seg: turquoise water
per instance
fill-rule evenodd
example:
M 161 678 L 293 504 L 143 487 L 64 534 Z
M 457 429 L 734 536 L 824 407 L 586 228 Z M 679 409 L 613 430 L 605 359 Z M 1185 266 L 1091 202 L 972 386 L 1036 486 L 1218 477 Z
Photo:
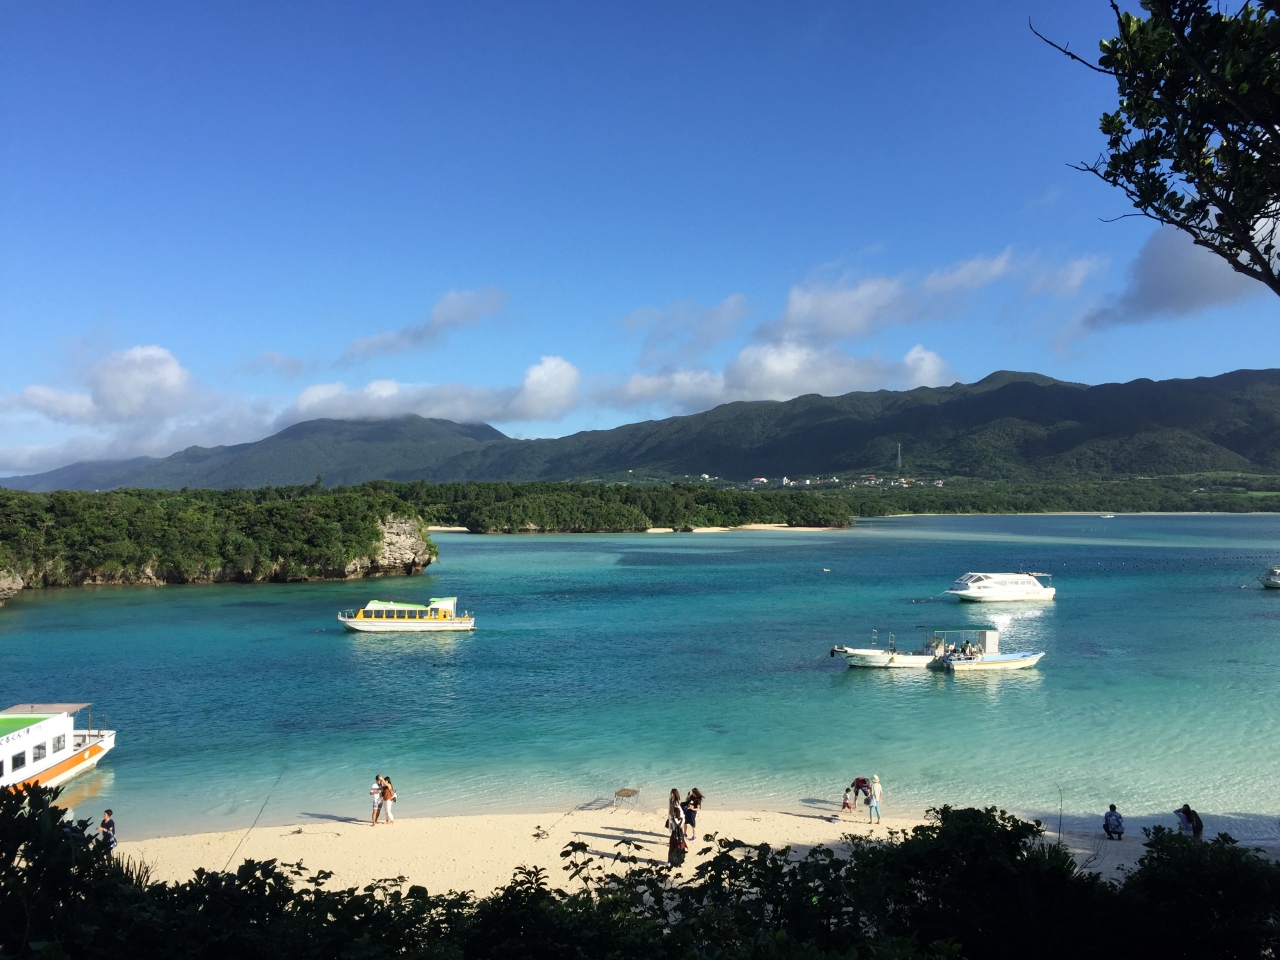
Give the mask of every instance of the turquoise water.
M 1129 816 L 1165 811 L 1186 799 L 1204 813 L 1280 815 L 1280 708 L 1280 591 L 1263 591 L 1252 579 L 1280 554 L 1280 516 L 1210 516 L 902 518 L 865 522 L 848 532 L 519 537 L 440 535 L 442 561 L 423 578 L 326 584 L 57 590 L 23 593 L 0 612 L 0 700 L 91 700 L 119 735 L 119 746 L 98 772 L 74 782 L 67 797 L 84 817 L 109 804 L 129 837 L 241 826 L 252 823 L 366 815 L 368 785 L 376 771 L 394 776 L 402 814 L 568 808 L 628 785 L 641 787 L 642 807 L 658 807 L 668 788 L 700 786 L 712 804 L 782 806 L 835 797 L 854 774 L 880 774 L 892 810 L 912 813 L 937 802 L 997 804 L 1023 812 L 1090 813 L 1116 801 Z M 833 643 L 863 643 L 873 626 L 913 643 L 917 624 L 993 622 L 1004 630 L 1004 647 L 1047 650 L 1039 670 L 955 679 L 930 672 L 854 671 L 826 655 Z M 373 598 L 413 600 L 455 593 L 478 616 L 479 631 L 453 637 L 374 637 L 343 632 L 335 612 Z M 965 571 L 1021 568 L 1053 572 L 1060 599 L 1044 605 L 964 605 L 927 601 Z

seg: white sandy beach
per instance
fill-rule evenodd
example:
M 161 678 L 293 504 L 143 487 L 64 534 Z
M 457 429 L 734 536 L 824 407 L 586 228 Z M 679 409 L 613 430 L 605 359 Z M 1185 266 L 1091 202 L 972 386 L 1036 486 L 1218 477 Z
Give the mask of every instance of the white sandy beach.
M 178 881 L 189 878 L 197 867 L 219 870 L 239 865 L 245 858 L 303 863 L 308 868 L 334 871 L 328 888 L 360 887 L 375 879 L 402 877 L 433 892 L 469 890 L 484 894 L 508 882 L 517 866 L 543 866 L 553 886 L 570 886 L 560 853 L 569 841 L 584 840 L 599 864 L 628 851 L 617 844 L 625 839 L 645 845 L 636 855 L 666 862 L 665 810 L 622 806 L 557 813 L 523 813 L 411 818 L 372 828 L 367 821 L 337 817 L 303 824 L 120 842 L 118 854 L 151 863 L 156 880 Z M 838 847 L 846 833 L 884 839 L 891 830 L 907 830 L 923 821 L 905 817 L 886 817 L 881 825 L 871 826 L 861 817 L 832 822 L 830 811 L 805 808 L 766 811 L 706 809 L 700 814 L 699 837 L 711 832 L 748 842 L 791 846 L 797 856 L 819 843 Z M 1064 840 L 1082 865 L 1107 877 L 1115 877 L 1117 868 L 1132 865 L 1143 852 L 1140 826 L 1133 822 L 1124 842 L 1106 842 L 1099 829 L 1067 829 Z M 708 843 L 693 841 L 682 874 L 689 877 Z

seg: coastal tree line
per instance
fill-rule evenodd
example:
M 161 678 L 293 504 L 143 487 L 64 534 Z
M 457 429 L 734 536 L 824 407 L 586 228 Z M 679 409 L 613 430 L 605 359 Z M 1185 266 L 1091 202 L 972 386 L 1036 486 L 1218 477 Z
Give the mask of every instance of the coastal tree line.
M 380 522 L 392 517 L 418 518 L 424 525 L 459 526 L 476 533 L 569 532 L 630 532 L 650 528 L 736 527 L 752 523 L 839 528 L 860 518 L 903 514 L 1086 512 L 1280 511 L 1280 476 L 1225 475 L 1106 481 L 1049 482 L 949 481 L 943 486 L 873 486 L 810 491 L 728 489 L 686 482 L 661 485 L 562 483 L 450 483 L 373 481 L 354 487 L 305 486 L 223 490 L 136 490 L 36 493 L 0 489 L 0 573 L 15 573 L 30 586 L 62 586 L 87 582 L 160 582 L 293 580 L 342 576 L 354 560 L 376 556 L 382 541 Z
M 1048 839 L 1042 826 L 993 809 L 935 809 L 926 824 L 881 840 L 849 836 L 837 848 L 818 847 L 798 858 L 786 847 L 753 846 L 707 834 L 708 860 L 686 875 L 649 859 L 666 853 L 626 839 L 609 851 L 574 842 L 564 849 L 566 891 L 540 868 L 520 868 L 509 884 L 484 897 L 407 885 L 402 878 L 376 880 L 361 889 L 326 890 L 329 874 L 297 864 L 245 861 L 234 871 L 198 870 L 184 882 L 153 882 L 146 865 L 114 857 L 85 821 L 69 821 L 50 790 L 0 791 L 0 955 L 17 958 L 237 958 L 271 960 L 419 958 L 426 960 L 711 960 L 909 960 L 1112 957 L 1265 958 L 1280 952 L 1280 865 L 1222 834 L 1208 843 L 1156 827 L 1146 835 L 1138 865 L 1108 879 L 1078 866 L 1066 848 Z M 625 873 L 610 875 L 600 867 L 616 857 Z

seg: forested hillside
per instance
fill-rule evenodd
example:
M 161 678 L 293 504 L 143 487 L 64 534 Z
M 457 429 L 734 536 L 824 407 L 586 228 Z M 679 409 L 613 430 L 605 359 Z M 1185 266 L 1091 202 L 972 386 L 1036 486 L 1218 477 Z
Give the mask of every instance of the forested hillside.
M 707 475 L 738 483 L 754 477 L 825 477 L 896 472 L 900 444 L 903 474 L 1010 480 L 1055 480 L 1186 474 L 1211 471 L 1280 472 L 1280 370 L 1241 371 L 1210 378 L 1086 386 L 1026 373 L 998 372 L 976 383 L 943 387 L 725 404 L 706 412 L 551 439 L 514 440 L 490 427 L 410 416 L 378 421 L 317 420 L 298 424 L 262 441 L 230 447 L 190 448 L 167 458 L 75 464 L 44 474 L 0 480 L 5 487 L 29 490 L 204 487 L 221 488 L 310 484 L 318 474 L 329 487 L 378 479 L 436 481 L 677 480 Z

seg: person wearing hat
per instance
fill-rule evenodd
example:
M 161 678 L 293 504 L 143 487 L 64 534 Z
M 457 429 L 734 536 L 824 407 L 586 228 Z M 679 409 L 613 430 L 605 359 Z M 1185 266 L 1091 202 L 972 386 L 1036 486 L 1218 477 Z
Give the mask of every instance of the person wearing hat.
M 873 775 L 868 800 L 869 822 L 879 823 L 881 816 L 880 804 L 883 797 L 883 790 L 878 775 Z

